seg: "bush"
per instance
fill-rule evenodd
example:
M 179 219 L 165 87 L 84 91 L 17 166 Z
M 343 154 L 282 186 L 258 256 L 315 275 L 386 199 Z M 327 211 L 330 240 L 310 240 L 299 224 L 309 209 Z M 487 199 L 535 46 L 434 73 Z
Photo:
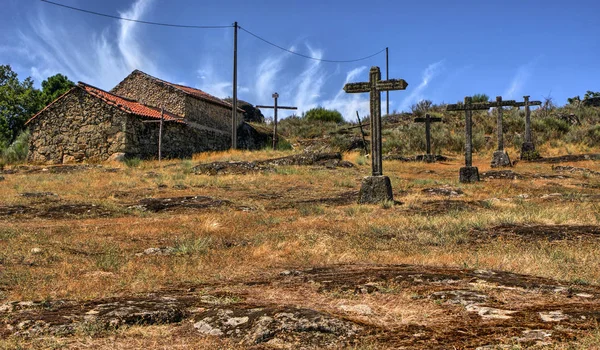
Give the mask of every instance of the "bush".
M 29 146 L 30 135 L 28 131 L 25 131 L 20 133 L 12 144 L 1 152 L 2 163 L 16 163 L 25 161 L 27 157 Z
M 322 107 L 318 107 L 310 110 L 305 113 L 304 118 L 308 120 L 313 121 L 332 122 L 339 123 L 343 122 L 343 118 L 340 112 L 336 110 L 329 110 Z

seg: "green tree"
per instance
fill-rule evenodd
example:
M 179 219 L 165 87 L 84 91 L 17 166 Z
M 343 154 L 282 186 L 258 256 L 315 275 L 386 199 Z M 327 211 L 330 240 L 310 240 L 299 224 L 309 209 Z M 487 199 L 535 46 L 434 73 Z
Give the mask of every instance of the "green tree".
M 35 89 L 33 81 L 30 77 L 20 82 L 16 74 L 9 65 L 0 65 L 0 147 L 3 148 L 14 141 L 19 133 L 24 130 L 24 122 L 40 109 L 42 105 L 39 90 Z
M 308 110 L 304 115 L 305 120 L 314 121 L 332 122 L 339 123 L 343 122 L 343 118 L 340 112 L 336 110 L 329 110 L 322 107 L 319 107 Z
M 584 96 L 584 100 L 587 99 L 595 98 L 600 97 L 600 92 L 595 92 L 588 90 Z
M 55 75 L 48 78 L 42 82 L 42 89 L 41 96 L 42 104 L 45 106 L 49 104 L 57 98 L 73 87 L 75 84 L 66 77 L 66 76 L 59 73 Z
M 476 94 L 472 96 L 472 102 L 475 103 L 484 102 L 488 102 L 489 100 L 489 96 L 485 94 Z

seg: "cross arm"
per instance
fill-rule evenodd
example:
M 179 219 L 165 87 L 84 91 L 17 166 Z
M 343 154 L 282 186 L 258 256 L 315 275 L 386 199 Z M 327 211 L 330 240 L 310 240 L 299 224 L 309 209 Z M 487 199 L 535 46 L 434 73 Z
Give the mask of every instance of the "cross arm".
M 292 110 L 297 110 L 297 107 L 287 106 L 279 106 L 278 104 L 277 109 Z M 259 108 L 268 108 L 273 109 L 276 107 L 274 106 L 257 105 L 254 107 Z
M 368 82 L 361 82 L 357 83 L 348 83 L 344 85 L 343 90 L 347 93 L 361 93 L 370 92 L 371 90 L 371 84 Z
M 403 79 L 389 79 L 391 80 L 377 81 L 376 86 L 377 90 L 382 91 L 403 90 L 407 89 L 408 83 Z
M 542 102 L 540 101 L 529 101 L 529 106 L 541 106 L 542 104 Z M 514 106 L 518 107 L 522 107 L 526 106 L 526 103 L 524 102 L 517 102 Z
M 427 122 L 429 119 L 429 122 L 441 122 L 442 120 L 442 118 L 438 117 L 433 117 L 427 118 L 419 117 L 414 119 L 414 122 Z
M 497 107 L 499 103 L 495 102 L 482 102 L 480 103 L 472 103 L 467 105 L 460 103 L 462 104 L 453 104 L 447 105 L 446 111 L 454 111 L 477 110 L 486 110 L 490 108 Z M 502 101 L 505 102 L 511 102 L 509 101 Z

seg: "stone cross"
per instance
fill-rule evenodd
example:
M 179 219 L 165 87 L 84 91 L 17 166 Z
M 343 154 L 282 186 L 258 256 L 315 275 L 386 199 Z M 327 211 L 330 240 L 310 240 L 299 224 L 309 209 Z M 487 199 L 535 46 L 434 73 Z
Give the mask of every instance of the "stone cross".
M 402 79 L 391 79 L 382 81 L 379 67 L 373 66 L 370 70 L 370 77 L 368 82 L 350 83 L 346 84 L 343 89 L 347 93 L 370 93 L 370 113 L 371 139 L 371 148 L 372 176 L 363 179 L 359 196 L 359 203 L 375 203 L 393 200 L 393 196 L 390 178 L 383 175 L 382 164 L 382 147 L 381 124 L 381 91 L 405 90 L 409 83 Z
M 372 176 L 379 176 L 383 175 L 382 164 L 382 150 L 381 127 L 381 91 L 405 90 L 408 84 L 402 79 L 393 79 L 382 81 L 381 76 L 380 68 L 375 66 L 370 68 L 370 77 L 369 82 L 349 83 L 345 85 L 343 89 L 347 93 L 361 93 L 370 92 L 370 119 L 372 140 L 371 141 L 372 172 Z
M 477 167 L 472 167 L 472 110 L 488 110 L 489 108 L 496 107 L 498 102 L 494 102 L 472 103 L 472 97 L 464 97 L 464 104 L 455 104 L 447 105 L 447 111 L 465 111 L 465 167 L 460 168 L 459 177 L 459 182 L 475 182 L 479 181 L 479 175 Z
M 431 156 L 431 133 L 430 131 L 431 123 L 437 122 L 441 122 L 443 118 L 436 117 L 432 117 L 428 114 L 426 114 L 424 118 L 422 117 L 416 118 L 415 117 L 414 122 L 421 122 L 425 123 L 426 146 L 426 155 L 425 160 L 427 161 L 431 161 L 432 157 Z
M 525 139 L 521 149 L 521 159 L 530 157 L 535 150 L 535 147 L 532 140 L 531 128 L 530 113 L 530 106 L 538 106 L 542 105 L 542 101 L 529 101 L 529 96 L 524 96 L 524 101 L 516 103 L 515 106 L 520 107 L 525 106 Z
M 275 151 L 277 145 L 278 139 L 277 133 L 278 113 L 278 109 L 295 110 L 297 110 L 297 107 L 285 106 L 278 106 L 278 100 L 279 94 L 276 92 L 271 95 L 274 99 L 274 106 L 257 105 L 256 108 L 270 108 L 274 109 L 274 122 L 273 139 L 272 146 Z
M 494 153 L 491 164 L 491 167 L 498 167 L 511 166 L 512 164 L 508 155 L 504 150 L 503 127 L 503 106 L 516 106 L 516 101 L 510 100 L 503 101 L 501 96 L 496 96 L 496 102 L 490 102 L 491 107 L 496 107 L 497 113 L 497 140 L 498 144 L 497 149 Z

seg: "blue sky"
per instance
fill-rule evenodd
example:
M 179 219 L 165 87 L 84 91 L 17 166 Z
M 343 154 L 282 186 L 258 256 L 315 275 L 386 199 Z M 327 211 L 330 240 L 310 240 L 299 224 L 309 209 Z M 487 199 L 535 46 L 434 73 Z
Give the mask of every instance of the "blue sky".
M 422 99 L 430 99 L 435 103 L 460 101 L 464 96 L 478 93 L 520 100 L 524 94 L 540 100 L 550 95 L 560 106 L 570 97 L 584 94 L 586 90 L 600 91 L 600 1 L 484 1 L 282 0 L 221 0 L 217 1 L 169 0 L 53 0 L 66 5 L 141 20 L 194 25 L 231 25 L 235 20 L 242 27 L 281 46 L 311 56 L 334 60 L 346 60 L 363 57 L 389 46 L 390 78 L 404 78 L 409 84 L 407 90 L 390 92 L 390 110 L 408 111 L 411 105 Z M 199 88 L 220 97 L 231 96 L 233 29 L 187 29 L 160 27 L 115 20 L 72 11 L 35 0 L 0 0 L 0 64 L 10 64 L 20 77 L 32 76 L 38 85 L 48 76 L 58 73 L 66 74 L 72 81 L 82 81 L 109 90 L 134 69 L 139 69 L 162 79 Z M 357 109 L 363 116 L 368 114 L 368 96 L 364 94 L 345 94 L 342 90 L 344 82 L 367 81 L 369 67 L 376 65 L 385 70 L 385 53 L 364 61 L 349 63 L 331 63 L 309 60 L 286 53 L 240 31 L 238 42 L 239 98 L 255 104 L 272 104 L 271 93 L 278 91 L 280 105 L 297 105 L 302 112 L 318 105 L 338 109 L 350 121 Z

